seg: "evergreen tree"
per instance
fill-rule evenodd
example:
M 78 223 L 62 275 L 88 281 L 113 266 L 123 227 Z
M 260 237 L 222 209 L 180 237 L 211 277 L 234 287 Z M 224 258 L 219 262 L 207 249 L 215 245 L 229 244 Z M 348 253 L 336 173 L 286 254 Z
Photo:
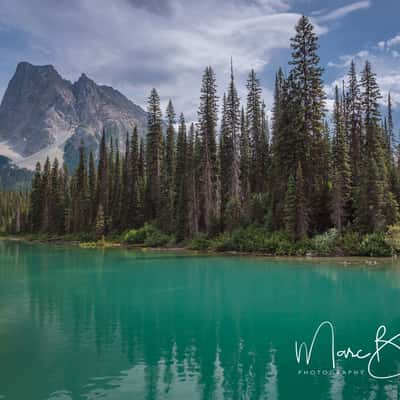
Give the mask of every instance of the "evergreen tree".
M 185 239 L 188 230 L 187 225 L 188 225 L 187 182 L 187 153 L 186 155 L 187 147 L 186 126 L 183 114 L 180 115 L 177 143 L 176 165 L 175 178 L 175 189 L 176 197 L 175 202 L 176 206 L 175 211 L 176 231 L 176 240 L 179 242 Z
M 297 207 L 296 200 L 296 182 L 294 176 L 290 175 L 287 185 L 287 189 L 285 197 L 284 209 L 285 221 L 285 227 L 286 231 L 292 239 L 296 239 L 296 211 Z
M 301 122 L 297 129 L 302 152 L 300 161 L 303 168 L 306 191 L 306 203 L 312 205 L 311 211 L 314 230 L 320 230 L 323 221 L 320 220 L 321 214 L 329 215 L 329 208 L 324 200 L 324 185 L 326 181 L 326 174 L 327 166 L 325 158 L 326 150 L 326 143 L 323 136 L 324 128 L 324 118 L 325 94 L 323 89 L 322 74 L 323 70 L 319 64 L 320 60 L 317 51 L 319 47 L 317 36 L 310 21 L 306 16 L 302 16 L 296 26 L 296 35 L 291 39 L 292 57 L 290 63 L 293 67 L 291 73 L 298 88 L 298 104 L 301 108 Z
M 113 178 L 112 176 L 113 184 L 113 190 L 111 200 L 111 209 L 112 225 L 114 230 L 117 231 L 120 229 L 121 223 L 120 219 L 121 215 L 121 211 L 122 205 L 121 201 L 122 191 L 122 170 L 118 140 L 116 143 L 115 157 L 115 161 L 113 171 Z
M 251 157 L 250 142 L 248 133 L 247 122 L 243 106 L 241 110 L 240 137 L 240 172 L 241 194 L 241 200 L 246 210 L 247 215 L 248 213 L 248 208 L 250 199 L 251 187 L 250 189 L 251 166 Z
M 159 216 L 160 206 L 161 168 L 163 153 L 162 119 L 159 96 L 156 89 L 152 89 L 148 102 L 148 124 L 146 150 L 147 183 L 146 216 L 149 221 L 155 219 Z
M 296 171 L 296 179 L 292 175 L 289 177 L 285 199 L 285 204 L 284 208 L 285 212 L 285 224 L 286 230 L 292 239 L 302 240 L 307 236 L 308 226 L 308 212 L 306 204 L 304 182 L 301 164 L 299 161 Z
M 332 217 L 334 225 L 340 233 L 341 232 L 348 216 L 348 207 L 351 194 L 351 174 L 344 118 L 342 105 L 339 96 L 339 90 L 336 85 L 335 94 L 334 123 L 333 154 L 333 176 L 332 180 L 333 184 L 332 209 Z
M 251 69 L 247 82 L 247 88 L 248 92 L 247 97 L 247 103 L 246 116 L 250 141 L 251 155 L 251 191 L 257 193 L 263 192 L 265 188 L 265 181 L 263 157 L 262 124 L 262 112 L 261 89 L 259 80 L 256 75 L 255 71 Z
M 365 137 L 362 150 L 362 173 L 358 187 L 358 197 L 356 213 L 357 217 L 357 224 L 362 231 L 369 232 L 382 229 L 385 224 L 385 191 L 387 187 L 386 165 L 384 160 L 383 141 L 382 131 L 379 125 L 380 114 L 378 102 L 380 98 L 380 92 L 376 81 L 376 77 L 372 70 L 370 63 L 367 60 L 362 75 L 361 84 L 363 88 L 361 102 L 362 106 Z
M 47 157 L 44 165 L 42 177 L 41 182 L 41 190 L 43 202 L 43 206 L 42 219 L 41 227 L 44 232 L 50 232 L 50 198 L 51 176 L 51 166 L 50 162 L 49 157 Z
M 105 234 L 105 216 L 103 206 L 100 204 L 97 214 L 96 219 L 95 227 L 96 235 L 97 239 L 101 239 Z
M 89 227 L 93 226 L 95 219 L 96 190 L 97 186 L 96 181 L 96 171 L 93 153 L 92 150 L 89 155 L 88 178 L 89 201 L 88 225 Z
M 240 102 L 234 81 L 233 66 L 231 61 L 231 75 L 226 100 L 226 121 L 225 121 L 231 148 L 232 156 L 228 163 L 231 163 L 229 180 L 230 184 L 230 200 L 240 203 L 240 154 L 239 150 L 240 142 L 240 129 L 241 125 L 240 106 Z
M 203 76 L 201 91 L 200 104 L 198 113 L 199 117 L 199 143 L 200 145 L 198 154 L 201 156 L 200 163 L 199 183 L 201 188 L 198 192 L 200 197 L 199 202 L 200 207 L 199 224 L 200 229 L 207 232 L 211 232 L 214 228 L 219 217 L 218 194 L 218 180 L 217 173 L 218 169 L 217 158 L 216 133 L 217 123 L 217 101 L 215 75 L 211 67 L 207 67 Z
M 49 213 L 49 224 L 50 232 L 58 234 L 64 234 L 64 212 L 62 200 L 61 185 L 61 181 L 59 171 L 59 164 L 57 158 L 55 158 L 53 164 L 51 172 L 51 182 L 50 186 Z
M 285 216 L 284 206 L 282 200 L 287 192 L 288 188 L 288 181 L 290 176 L 295 177 L 298 163 L 303 161 L 308 148 L 304 140 L 304 136 L 299 130 L 303 120 L 302 113 L 302 108 L 299 102 L 299 88 L 294 79 L 291 73 L 287 80 L 283 80 L 283 75 L 278 75 L 275 90 L 274 113 L 274 123 L 273 130 L 271 172 L 270 183 L 271 201 L 270 199 L 271 215 L 271 224 L 272 228 L 277 230 L 282 229 L 284 225 Z
M 346 98 L 346 113 L 347 117 L 346 122 L 347 133 L 349 145 L 349 150 L 351 171 L 352 183 L 352 195 L 351 200 L 353 204 L 352 207 L 354 210 L 357 196 L 357 193 L 361 170 L 361 151 L 363 140 L 361 102 L 361 97 L 360 86 L 358 82 L 356 70 L 354 61 L 352 60 L 348 77 L 348 90 Z
M 176 122 L 175 117 L 175 113 L 173 105 L 171 99 L 168 104 L 166 112 L 167 118 L 167 125 L 165 157 L 165 162 L 167 185 L 169 189 L 169 193 L 168 193 L 171 210 L 174 208 L 174 204 L 173 204 L 175 196 L 174 192 L 175 182 L 174 184 L 175 164 L 175 130 L 174 125 Z
M 190 127 L 186 150 L 186 177 L 188 217 L 188 237 L 192 237 L 198 233 L 198 221 L 199 217 L 198 196 L 196 189 L 196 172 L 195 149 L 195 128 L 193 122 Z
M 137 128 L 136 126 L 133 131 L 130 143 L 130 150 L 128 156 L 128 196 L 129 196 L 127 204 L 128 212 L 128 226 L 139 227 L 141 222 L 140 182 L 139 171 L 139 140 Z
M 387 128 L 387 133 L 389 145 L 390 158 L 393 154 L 395 150 L 394 126 L 393 122 L 392 103 L 391 97 L 391 93 L 389 91 L 387 101 L 388 107 Z
M 32 181 L 32 185 L 30 197 L 30 209 L 29 213 L 30 217 L 31 228 L 33 232 L 37 232 L 41 230 L 42 223 L 43 219 L 43 197 L 41 175 L 41 168 L 40 161 L 36 163 L 35 173 Z
M 105 131 L 103 131 L 100 144 L 99 155 L 98 167 L 97 178 L 97 198 L 95 210 L 97 215 L 99 207 L 102 206 L 103 216 L 105 222 L 107 217 L 105 214 L 106 210 L 108 210 L 109 187 L 108 178 L 109 178 L 108 171 L 108 159 L 106 141 L 106 136 Z
M 222 230 L 225 226 L 225 213 L 227 205 L 231 197 L 232 191 L 232 180 L 233 172 L 232 170 L 233 166 L 232 162 L 233 158 L 233 143 L 229 125 L 229 118 L 227 108 L 227 101 L 226 96 L 224 93 L 223 101 L 221 123 L 221 128 L 219 149 L 220 165 L 220 186 L 221 212 Z
M 308 229 L 308 225 L 309 213 L 307 207 L 305 195 L 305 184 L 303 176 L 302 167 L 300 161 L 296 171 L 296 207 L 297 211 L 296 218 L 296 233 L 298 239 L 302 239 L 306 237 Z
M 129 227 L 130 199 L 129 169 L 130 157 L 130 147 L 129 134 L 127 131 L 125 139 L 125 149 L 124 156 L 122 162 L 122 178 L 121 201 L 121 219 L 120 223 L 121 229 L 125 229 Z

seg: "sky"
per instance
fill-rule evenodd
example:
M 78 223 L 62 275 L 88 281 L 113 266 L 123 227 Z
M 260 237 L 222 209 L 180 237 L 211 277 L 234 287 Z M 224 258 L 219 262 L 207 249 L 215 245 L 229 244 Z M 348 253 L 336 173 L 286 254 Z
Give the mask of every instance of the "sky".
M 400 26 L 397 19 L 400 14 L 400 1 L 393 0 L 183 0 L 1 0 L 0 17 L 0 96 L 2 96 L 18 62 L 25 61 L 40 65 L 53 64 L 63 77 L 75 82 L 83 72 L 98 83 L 113 86 L 133 101 L 144 107 L 151 88 L 157 88 L 164 108 L 170 97 L 178 113 L 184 112 L 188 120 L 195 120 L 197 112 L 202 74 L 206 66 L 211 65 L 216 72 L 219 95 L 223 94 L 229 79 L 230 61 L 232 57 L 237 84 L 241 98 L 245 98 L 245 80 L 251 68 L 255 69 L 261 81 L 267 108 L 271 109 L 274 77 L 279 65 L 287 72 L 290 53 L 290 39 L 294 34 L 294 27 L 302 13 L 310 17 L 319 36 L 321 63 L 325 70 L 324 79 L 328 96 L 332 97 L 335 83 L 340 83 L 347 73 L 350 61 L 354 59 L 360 69 L 367 58 L 371 61 L 383 93 L 382 105 L 390 90 L 393 97 L 396 115 L 400 115 Z M 328 100 L 327 108 L 333 104 Z

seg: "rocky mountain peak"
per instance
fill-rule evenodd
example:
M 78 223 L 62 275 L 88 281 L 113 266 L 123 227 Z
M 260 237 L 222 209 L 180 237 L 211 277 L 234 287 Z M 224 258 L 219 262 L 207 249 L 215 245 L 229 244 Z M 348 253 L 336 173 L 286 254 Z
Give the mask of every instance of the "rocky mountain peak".
M 103 129 L 122 143 L 127 131 L 131 131 L 136 124 L 142 133 L 146 124 L 146 112 L 112 87 L 98 85 L 84 73 L 79 78 L 74 84 L 63 78 L 52 65 L 37 66 L 25 61 L 19 63 L 13 76 L 9 83 L 0 107 L 0 142 L 6 142 L 8 147 L 16 153 L 32 160 L 39 154 L 42 158 L 49 155 L 63 156 L 66 145 L 68 145 L 68 152 L 74 151 L 71 147 L 76 141 L 70 139 L 76 134 L 84 140 L 84 136 L 91 137 L 90 141 L 93 142 L 93 137 L 98 138 Z M 26 166 L 33 167 L 32 163 Z

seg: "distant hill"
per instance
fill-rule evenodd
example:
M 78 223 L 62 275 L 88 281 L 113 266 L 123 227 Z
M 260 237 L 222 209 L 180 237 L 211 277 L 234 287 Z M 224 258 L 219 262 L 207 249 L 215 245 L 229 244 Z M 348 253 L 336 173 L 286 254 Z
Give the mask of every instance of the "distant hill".
M 10 81 L 0 106 L 0 153 L 13 159 L 19 166 L 33 169 L 37 161 L 43 162 L 47 155 L 51 158 L 58 157 L 60 161 L 64 158 L 68 165 L 73 166 L 77 159 L 77 153 L 81 140 L 90 148 L 96 151 L 98 146 L 101 133 L 104 129 L 107 135 L 119 141 L 123 148 L 126 132 L 131 132 L 134 126 L 138 127 L 139 133 L 143 134 L 147 121 L 147 113 L 112 87 L 98 85 L 84 74 L 74 84 L 62 78 L 52 65 L 36 66 L 26 62 L 20 62 L 17 67 L 14 75 Z

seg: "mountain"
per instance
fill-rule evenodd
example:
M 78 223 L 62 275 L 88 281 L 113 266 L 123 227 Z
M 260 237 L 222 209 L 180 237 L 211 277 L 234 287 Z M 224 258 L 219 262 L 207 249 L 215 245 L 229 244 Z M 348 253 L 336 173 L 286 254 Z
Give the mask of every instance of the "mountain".
M 63 158 L 67 165 L 73 166 L 77 157 L 78 148 L 82 140 L 86 146 L 96 151 L 99 143 L 101 133 L 104 129 L 107 136 L 111 136 L 123 146 L 126 132 L 131 132 L 134 126 L 143 134 L 147 120 L 147 114 L 142 108 L 135 104 L 118 91 L 108 86 L 98 85 L 84 74 L 74 84 L 62 78 L 52 65 L 36 66 L 26 62 L 20 62 L 17 67 L 14 75 L 9 83 L 0 106 L 0 153 L 13 159 L 17 165 L 33 169 L 37 160 L 42 161 L 48 156 Z
M 29 170 L 17 167 L 9 158 L 0 155 L 0 190 L 11 190 L 28 188 L 30 185 L 33 176 L 33 172 Z

